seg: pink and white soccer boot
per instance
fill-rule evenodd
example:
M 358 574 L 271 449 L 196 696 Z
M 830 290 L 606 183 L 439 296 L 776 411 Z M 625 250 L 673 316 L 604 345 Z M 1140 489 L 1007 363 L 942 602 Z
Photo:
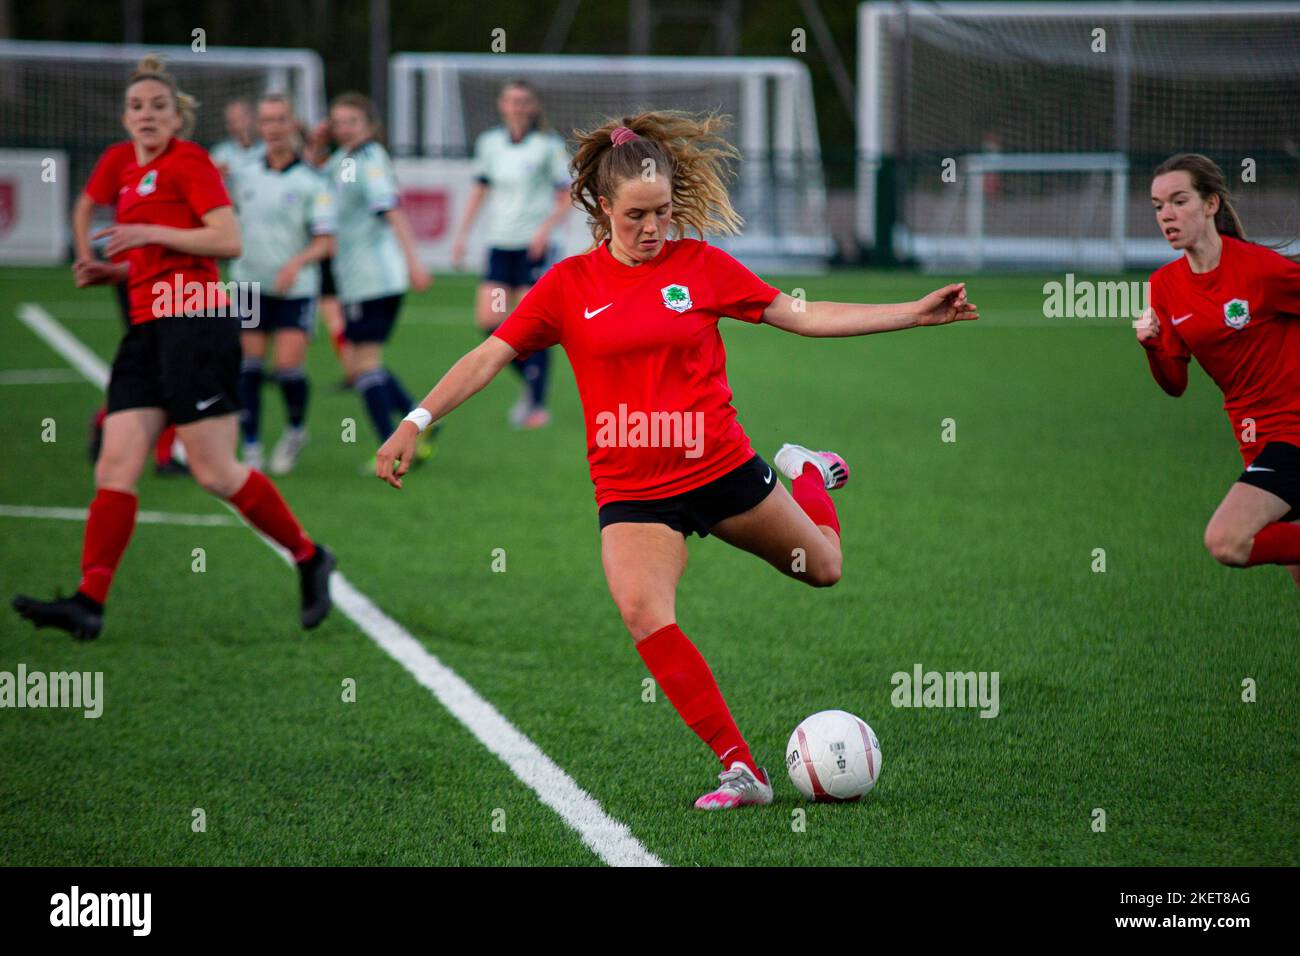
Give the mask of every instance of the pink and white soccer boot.
M 767 805 L 773 801 L 773 790 L 766 770 L 761 768 L 757 777 L 744 762 L 737 761 L 727 770 L 720 774 L 720 784 L 718 788 L 697 798 L 694 805 L 697 809 L 712 810 L 724 810 L 750 804 Z
M 831 451 L 812 451 L 802 446 L 791 444 L 784 444 L 774 457 L 775 466 L 785 475 L 792 480 L 801 476 L 805 465 L 810 463 L 817 467 L 823 477 L 826 489 L 831 490 L 844 486 L 849 479 L 849 467 L 842 457 Z

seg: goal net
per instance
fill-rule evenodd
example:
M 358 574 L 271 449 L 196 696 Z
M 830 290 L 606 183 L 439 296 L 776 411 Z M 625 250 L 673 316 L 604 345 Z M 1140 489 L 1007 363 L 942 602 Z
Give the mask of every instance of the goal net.
M 538 91 L 548 124 L 572 142 L 572 131 L 598 125 L 608 117 L 618 117 L 651 108 L 723 112 L 734 120 L 727 134 L 743 155 L 730 191 L 733 203 L 746 222 L 742 237 L 718 242 L 756 268 L 823 266 L 833 250 L 826 215 L 826 196 L 810 78 L 805 64 L 781 58 L 611 57 L 548 55 L 402 53 L 390 60 L 390 134 L 397 156 L 461 159 L 471 155 L 477 135 L 500 122 L 495 104 L 502 85 L 511 78 L 526 78 Z M 580 219 L 571 234 L 575 241 L 584 230 Z
M 163 54 L 180 87 L 200 101 L 193 139 L 208 148 L 225 138 L 223 105 L 238 98 L 255 98 L 269 91 L 285 92 L 293 96 L 299 117 L 311 124 L 325 115 L 323 70 L 319 56 L 311 51 L 264 48 L 212 48 L 196 53 L 190 47 L 142 46 L 0 40 L 0 149 L 62 151 L 68 157 L 67 198 L 74 199 L 84 185 L 99 154 L 109 144 L 127 138 L 121 123 L 124 83 L 140 58 L 149 53 Z
M 1300 3 L 1027 2 L 1023 3 L 863 3 L 859 8 L 858 237 L 863 244 L 933 268 L 1064 266 L 1101 269 L 1151 267 L 1174 257 L 1155 227 L 1149 198 L 1150 172 L 1164 158 L 1182 151 L 1205 152 L 1223 168 L 1250 236 L 1268 242 L 1286 242 L 1300 231 Z

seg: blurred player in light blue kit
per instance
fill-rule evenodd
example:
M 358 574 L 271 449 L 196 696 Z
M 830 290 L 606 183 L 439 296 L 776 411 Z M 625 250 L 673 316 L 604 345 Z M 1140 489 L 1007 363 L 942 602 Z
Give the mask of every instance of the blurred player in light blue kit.
M 482 133 L 475 142 L 474 159 L 476 181 L 453 244 L 452 259 L 457 268 L 464 258 L 467 235 L 485 199 L 488 204 L 487 240 L 489 247 L 487 271 L 476 296 L 475 321 L 488 336 L 504 321 L 550 265 L 552 233 L 570 210 L 568 156 L 563 138 L 545 125 L 538 95 L 529 82 L 513 79 L 503 87 L 496 103 L 503 123 Z M 550 351 L 543 350 L 513 363 L 525 386 L 509 417 L 514 427 L 535 428 L 548 424 L 551 416 L 545 405 Z
M 324 167 L 334 187 L 338 201 L 337 253 L 331 267 L 345 319 L 345 336 L 352 345 L 349 373 L 382 442 L 412 406 L 412 399 L 395 376 L 383 365 L 383 344 L 390 338 L 406 290 L 426 291 L 432 280 L 417 259 L 409 223 L 398 205 L 397 185 L 388 152 L 375 139 L 379 125 L 372 101 L 360 94 L 348 93 L 335 98 L 330 109 L 330 133 L 339 147 L 327 160 Z M 428 460 L 433 450 L 427 442 L 419 449 L 419 461 Z M 363 465 L 364 474 L 373 474 L 373 458 Z
M 232 172 L 249 163 L 261 160 L 265 154 L 266 144 L 254 138 L 254 117 L 251 102 L 245 98 L 228 102 L 224 109 L 224 119 L 228 138 L 212 147 L 209 155 L 227 182 Z
M 336 203 L 329 179 L 298 156 L 298 128 L 291 101 L 281 93 L 263 97 L 257 108 L 257 128 L 266 147 L 264 158 L 237 167 L 229 177 L 244 237 L 243 255 L 232 262 L 230 273 L 234 281 L 260 284 L 255 326 L 241 331 L 243 359 L 240 372 L 241 424 L 244 463 L 260 469 L 264 460 L 260 440 L 260 397 L 268 340 L 274 335 L 275 375 L 285 402 L 287 425 L 272 453 L 268 468 L 273 475 L 285 475 L 294 467 L 308 436 L 305 424 L 309 386 L 303 365 L 315 315 L 315 300 L 320 288 L 320 261 L 335 253 Z

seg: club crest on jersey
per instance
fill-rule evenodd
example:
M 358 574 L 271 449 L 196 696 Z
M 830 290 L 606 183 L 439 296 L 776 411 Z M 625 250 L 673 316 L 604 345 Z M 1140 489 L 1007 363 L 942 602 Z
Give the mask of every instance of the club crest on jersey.
M 663 299 L 663 304 L 668 308 L 680 313 L 691 310 L 693 306 L 688 287 L 676 283 L 662 288 L 661 292 Z
M 140 181 L 136 188 L 137 194 L 141 196 L 147 196 L 156 190 L 157 170 L 150 170 Z
M 1249 304 L 1247 300 L 1239 299 L 1233 299 L 1223 305 L 1225 323 L 1230 327 L 1237 330 L 1241 329 L 1250 321 Z

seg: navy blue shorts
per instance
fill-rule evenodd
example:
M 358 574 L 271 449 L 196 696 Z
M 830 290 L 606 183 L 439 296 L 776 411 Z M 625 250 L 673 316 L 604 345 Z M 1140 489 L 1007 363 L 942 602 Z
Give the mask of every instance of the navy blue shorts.
M 332 266 L 333 258 L 327 258 L 320 261 L 320 297 L 336 297 L 337 293 Z
M 272 296 L 260 295 L 257 299 L 254 313 L 252 319 L 255 324 L 244 324 L 244 331 L 264 333 L 273 333 L 282 329 L 297 329 L 309 335 L 314 331 L 315 319 L 315 301 L 314 297 L 294 298 L 281 298 Z
M 599 509 L 598 518 L 600 529 L 612 524 L 623 522 L 664 524 L 685 536 L 692 534 L 707 537 L 711 528 L 721 521 L 747 511 L 761 503 L 775 488 L 777 483 L 773 469 L 756 453 L 751 459 L 726 474 L 703 486 L 675 496 L 649 500 L 625 500 L 608 502 Z
M 538 259 L 529 259 L 527 249 L 513 250 L 494 248 L 489 249 L 489 261 L 485 281 L 497 283 L 513 288 L 536 285 L 547 268 L 549 263 L 549 252 Z
M 345 328 L 345 337 L 350 343 L 381 343 L 386 341 L 391 334 L 403 297 L 402 293 L 391 296 L 344 304 Z
M 1283 499 L 1292 509 L 1278 521 L 1289 522 L 1300 520 L 1300 447 L 1282 441 L 1269 441 L 1238 479 L 1239 482 L 1258 487 Z

